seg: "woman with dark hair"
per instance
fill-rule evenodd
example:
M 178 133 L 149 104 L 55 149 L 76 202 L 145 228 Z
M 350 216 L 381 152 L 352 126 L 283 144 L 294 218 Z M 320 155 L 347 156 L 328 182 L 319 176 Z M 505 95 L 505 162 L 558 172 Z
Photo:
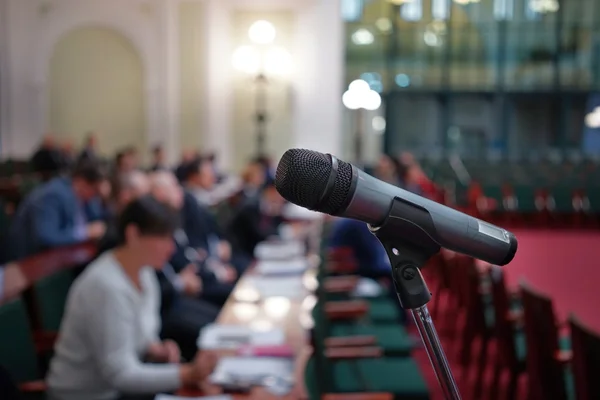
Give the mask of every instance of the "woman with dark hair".
M 374 176 L 379 179 L 390 184 L 397 186 L 401 185 L 402 181 L 402 174 L 401 167 L 400 163 L 393 158 L 386 154 L 382 154 L 379 159 L 374 171 Z
M 196 385 L 210 373 L 214 365 L 214 357 L 208 353 L 199 353 L 191 364 L 180 364 L 180 350 L 173 341 L 160 342 L 160 291 L 155 272 L 166 264 L 174 250 L 173 235 L 177 227 L 178 216 L 176 211 L 147 195 L 128 204 L 122 212 L 118 224 L 119 243 L 116 248 L 101 255 L 77 278 L 70 291 L 47 382 L 50 398 L 59 400 L 82 399 L 90 400 L 151 398 L 157 393 L 174 391 L 185 385 Z

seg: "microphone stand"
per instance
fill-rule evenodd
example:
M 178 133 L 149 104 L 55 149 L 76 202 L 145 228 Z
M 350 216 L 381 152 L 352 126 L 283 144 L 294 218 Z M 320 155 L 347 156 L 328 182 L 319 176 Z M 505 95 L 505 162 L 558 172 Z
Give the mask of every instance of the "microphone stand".
M 381 226 L 375 227 L 369 226 L 371 231 L 383 245 L 391 263 L 394 286 L 401 306 L 412 313 L 431 363 L 444 394 L 444 398 L 448 400 L 460 400 L 461 398 L 457 385 L 427 307 L 431 294 L 424 280 L 420 270 L 432 256 L 439 252 L 440 246 L 419 226 L 432 226 L 433 223 L 428 213 L 398 198 L 395 198 L 388 216 Z M 402 217 L 407 215 L 411 215 L 411 221 Z M 429 231 L 435 232 L 435 228 Z

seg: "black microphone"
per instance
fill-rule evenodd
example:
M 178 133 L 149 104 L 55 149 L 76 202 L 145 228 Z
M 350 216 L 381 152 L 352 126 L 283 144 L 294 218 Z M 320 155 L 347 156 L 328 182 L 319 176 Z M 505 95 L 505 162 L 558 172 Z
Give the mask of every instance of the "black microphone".
M 275 182 L 277 190 L 286 200 L 308 209 L 336 216 L 351 218 L 366 222 L 374 229 L 381 225 L 388 217 L 395 199 L 403 203 L 403 215 L 396 216 L 415 226 L 427 235 L 440 246 L 497 265 L 506 265 L 514 258 L 518 245 L 516 237 L 508 231 L 402 189 L 379 180 L 350 164 L 338 159 L 334 156 L 304 149 L 289 149 L 282 157 L 277 168 Z M 397 240 L 409 240 L 414 239 L 411 233 L 399 231 Z

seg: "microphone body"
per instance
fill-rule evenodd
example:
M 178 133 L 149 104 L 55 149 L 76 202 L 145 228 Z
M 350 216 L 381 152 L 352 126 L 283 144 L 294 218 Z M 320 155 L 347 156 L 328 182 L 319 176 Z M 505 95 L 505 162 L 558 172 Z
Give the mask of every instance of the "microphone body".
M 351 218 L 365 222 L 375 229 L 390 217 L 390 212 L 394 201 L 402 201 L 401 214 L 392 216 L 413 224 L 441 247 L 461 253 L 498 265 L 506 265 L 513 259 L 518 247 L 516 237 L 508 231 L 372 177 L 361 170 L 330 155 L 301 149 L 291 149 L 285 153 L 278 167 L 276 177 L 276 186 L 281 195 L 291 202 L 309 209 L 341 217 Z M 398 231 L 398 240 L 410 241 L 415 238 L 408 232 Z

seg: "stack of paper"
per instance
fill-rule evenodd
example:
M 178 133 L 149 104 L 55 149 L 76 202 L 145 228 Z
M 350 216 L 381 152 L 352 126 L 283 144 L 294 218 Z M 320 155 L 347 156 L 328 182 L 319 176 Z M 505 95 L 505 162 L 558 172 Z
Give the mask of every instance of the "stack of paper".
M 288 203 L 285 207 L 283 211 L 283 215 L 285 219 L 292 220 L 297 220 L 312 221 L 321 219 L 323 216 L 323 214 L 313 211 L 307 209 L 291 203 Z
M 306 251 L 305 245 L 299 241 L 280 241 L 276 242 L 263 242 L 256 246 L 254 253 L 255 258 L 261 260 L 282 260 L 299 257 L 305 255 Z
M 298 275 L 304 273 L 308 269 L 309 265 L 307 258 L 293 258 L 295 259 L 283 260 L 261 260 L 257 262 L 256 267 L 257 273 L 263 275 Z
M 282 358 L 256 357 L 225 357 L 220 359 L 210 379 L 212 383 L 220 385 L 229 385 L 242 383 L 246 385 L 262 385 L 267 381 L 280 380 L 288 382 L 293 381 L 294 365 L 294 360 Z
M 291 299 L 296 299 L 303 298 L 306 293 L 306 290 L 301 279 L 296 276 L 251 276 L 245 279 L 244 284 L 249 286 L 258 292 L 261 298 L 276 297 L 283 297 Z
M 367 278 L 361 278 L 358 282 L 351 296 L 358 297 L 376 297 L 382 294 L 382 289 L 380 285 L 375 281 L 371 279 Z
M 281 345 L 285 343 L 285 335 L 282 329 L 272 329 L 264 331 L 256 331 L 247 326 L 237 325 L 225 325 L 209 324 L 203 328 L 198 339 L 198 347 L 202 349 L 237 349 L 249 345 L 272 346 Z

